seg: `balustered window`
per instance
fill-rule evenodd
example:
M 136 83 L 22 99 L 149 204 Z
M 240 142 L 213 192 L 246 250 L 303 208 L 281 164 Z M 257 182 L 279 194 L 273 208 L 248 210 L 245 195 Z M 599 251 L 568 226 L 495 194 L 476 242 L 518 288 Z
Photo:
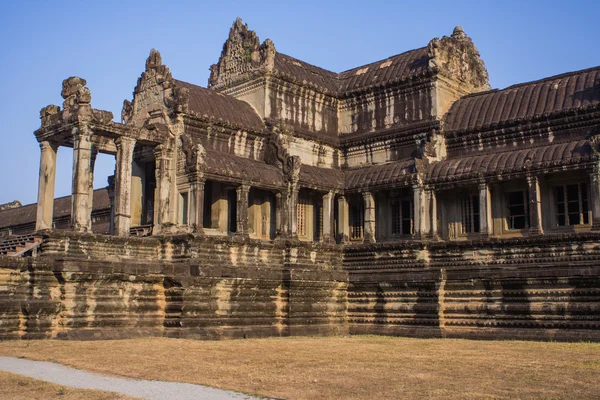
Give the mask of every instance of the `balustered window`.
M 460 201 L 461 211 L 461 233 L 465 234 L 476 233 L 480 231 L 480 217 L 479 196 L 474 194 L 462 197 Z
M 355 240 L 363 239 L 364 229 L 364 206 L 361 201 L 357 200 L 357 201 L 350 205 L 350 239 Z
M 408 198 L 392 198 L 390 202 L 391 210 L 391 235 L 405 235 L 413 233 L 413 209 L 411 200 Z
M 509 230 L 514 230 L 525 229 L 529 227 L 529 216 L 528 197 L 527 192 L 523 190 L 524 191 L 513 191 L 507 193 L 508 205 L 507 204 L 508 209 L 507 224 Z
M 584 224 L 589 224 L 589 214 L 587 188 L 586 183 L 580 183 L 576 184 L 565 184 L 554 187 L 555 209 L 556 214 L 555 216 L 557 226 L 577 225 Z

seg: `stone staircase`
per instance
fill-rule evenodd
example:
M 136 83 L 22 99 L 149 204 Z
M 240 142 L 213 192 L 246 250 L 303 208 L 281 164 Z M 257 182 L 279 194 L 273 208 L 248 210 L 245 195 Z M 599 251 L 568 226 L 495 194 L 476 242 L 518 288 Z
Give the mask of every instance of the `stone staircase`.
M 27 255 L 35 255 L 39 246 L 42 242 L 42 238 L 33 234 L 28 234 L 26 235 L 10 236 L 0 239 L 0 255 L 4 255 L 16 257 L 21 257 Z

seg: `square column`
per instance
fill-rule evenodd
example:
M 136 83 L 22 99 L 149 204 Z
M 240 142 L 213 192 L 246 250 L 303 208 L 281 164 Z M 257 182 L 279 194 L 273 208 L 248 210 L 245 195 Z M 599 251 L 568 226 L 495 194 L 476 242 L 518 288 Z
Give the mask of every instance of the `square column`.
M 155 176 L 156 182 L 154 201 L 154 220 L 153 233 L 159 233 L 165 226 L 174 224 L 174 212 L 176 203 L 173 198 L 172 188 L 174 181 L 174 173 L 171 167 L 171 159 L 170 157 L 172 152 L 167 144 L 160 144 L 154 149 L 154 153 L 156 166 Z
M 92 230 L 92 219 L 91 217 L 93 209 L 94 179 L 94 174 L 95 164 L 98 152 L 98 149 L 94 146 L 92 146 L 91 156 L 90 161 L 90 181 L 88 199 L 88 205 L 90 218 L 89 221 L 88 231 L 91 232 Z
M 109 200 L 110 206 L 109 235 L 114 235 L 114 231 L 115 209 L 115 205 L 114 201 L 115 197 L 115 177 L 115 175 L 108 176 L 107 181 L 108 185 L 107 189 Z
M 288 219 L 289 215 L 288 204 L 288 192 L 286 191 L 275 193 L 276 209 L 276 237 L 283 237 L 287 236 L 288 232 Z
M 348 203 L 344 195 L 338 196 L 338 231 L 339 239 L 340 243 L 348 243 L 350 235 L 349 220 L 349 210 Z
M 89 204 L 90 200 L 89 195 L 90 191 L 89 189 L 92 176 L 90 172 L 92 147 L 91 139 L 92 135 L 90 130 L 85 126 L 81 126 L 75 130 L 73 137 L 73 168 L 72 191 L 71 222 L 71 229 L 76 231 L 83 232 L 88 231 L 91 223 L 91 216 Z
M 528 189 L 529 201 L 530 202 L 529 207 L 530 226 L 529 233 L 532 234 L 543 234 L 541 204 L 541 193 L 539 184 L 539 180 L 537 176 L 527 176 Z
M 56 161 L 58 145 L 44 140 L 40 145 L 41 152 L 39 173 L 38 196 L 36 222 L 36 231 L 47 229 L 53 228 L 53 214 L 54 196 L 56 172 Z
M 189 224 L 194 232 L 203 233 L 204 201 L 205 178 L 196 175 L 191 177 L 190 188 L 190 197 L 189 220 Z
M 375 201 L 371 192 L 363 192 L 364 206 L 364 242 L 374 243 L 376 242 L 375 231 L 376 227 L 375 214 Z
M 298 237 L 298 228 L 297 224 L 298 218 L 298 205 L 299 189 L 295 183 L 290 185 L 288 205 L 289 203 L 289 220 L 290 234 L 293 239 Z
M 332 242 L 335 240 L 333 236 L 334 214 L 333 212 L 334 208 L 334 195 L 331 191 L 324 195 L 322 200 L 323 208 L 323 241 L 327 243 L 328 242 Z
M 428 208 L 426 203 L 424 187 L 419 184 L 413 186 L 413 231 L 413 238 L 422 238 L 426 233 L 426 228 L 428 216 Z
M 236 188 L 237 199 L 236 222 L 236 235 L 241 236 L 248 236 L 248 200 L 250 186 L 243 184 Z
M 480 236 L 488 236 L 492 235 L 492 227 L 491 204 L 491 195 L 490 191 L 489 184 L 485 182 L 479 183 L 479 196 L 480 218 Z
M 115 140 L 115 144 L 117 148 L 115 182 L 115 217 L 114 226 L 115 234 L 119 236 L 128 236 L 130 232 L 131 218 L 131 183 L 132 171 L 133 153 L 135 145 L 135 139 L 127 137 L 120 137 Z
M 429 202 L 429 210 L 430 226 L 429 233 L 431 238 L 435 240 L 439 238 L 438 228 L 437 209 L 437 197 L 436 192 L 433 188 L 429 188 L 426 192 L 427 197 Z

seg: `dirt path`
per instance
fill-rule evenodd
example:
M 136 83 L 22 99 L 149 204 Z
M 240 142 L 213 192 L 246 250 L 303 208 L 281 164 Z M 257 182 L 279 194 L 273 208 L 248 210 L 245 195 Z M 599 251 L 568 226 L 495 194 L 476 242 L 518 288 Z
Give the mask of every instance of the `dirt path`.
M 66 386 L 77 388 L 102 390 L 120 393 L 137 398 L 154 400 L 165 399 L 177 399 L 184 400 L 188 399 L 225 400 L 249 400 L 257 398 L 235 392 L 216 389 L 194 384 L 159 381 L 137 380 L 102 375 L 68 367 L 55 363 L 35 361 L 10 357 L 0 357 L 0 370 L 14 373 Z

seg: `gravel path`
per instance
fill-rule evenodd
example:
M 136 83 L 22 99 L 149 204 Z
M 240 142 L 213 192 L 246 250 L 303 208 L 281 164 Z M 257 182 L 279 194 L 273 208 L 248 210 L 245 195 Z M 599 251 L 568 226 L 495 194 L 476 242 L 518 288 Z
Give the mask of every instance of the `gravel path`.
M 107 376 L 67 367 L 59 364 L 8 357 L 0 357 L 0 370 L 6 371 L 57 384 L 74 388 L 102 390 L 121 393 L 129 396 L 146 399 L 178 399 L 185 400 L 189 399 L 224 400 L 248 400 L 257 398 L 235 392 L 216 389 L 194 384 L 159 381 L 137 380 Z

